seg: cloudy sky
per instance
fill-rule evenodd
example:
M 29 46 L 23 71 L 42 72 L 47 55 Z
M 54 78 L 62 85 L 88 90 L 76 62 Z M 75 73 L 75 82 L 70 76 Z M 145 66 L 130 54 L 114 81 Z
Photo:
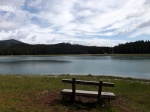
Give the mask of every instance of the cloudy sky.
M 79 44 L 93 46 L 91 45 L 102 46 L 113 46 L 122 43 L 140 40 L 150 40 L 150 0 L 0 0 L 0 40 L 12 39 L 16 39 L 27 43 L 34 44 L 53 44 L 57 43 L 64 42 L 75 44 Z

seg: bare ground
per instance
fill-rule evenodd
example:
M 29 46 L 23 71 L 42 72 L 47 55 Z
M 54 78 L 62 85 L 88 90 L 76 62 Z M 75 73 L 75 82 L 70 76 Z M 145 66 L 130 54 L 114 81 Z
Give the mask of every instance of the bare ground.
M 107 111 L 110 108 L 114 110 L 116 112 L 141 112 L 143 111 L 134 108 L 130 106 L 130 100 L 124 97 L 117 98 L 116 100 L 112 101 L 110 105 L 107 102 L 103 104 L 100 108 L 96 106 L 100 106 L 96 103 L 96 99 L 90 98 L 81 97 L 77 97 L 77 102 L 74 104 L 72 104 L 68 102 L 63 102 L 61 96 L 59 92 L 52 92 L 45 90 L 46 91 L 38 92 L 32 92 L 20 93 L 16 95 L 14 95 L 15 98 L 19 98 L 20 100 L 15 102 L 14 106 L 18 107 L 16 109 L 16 110 L 21 111 L 30 111 L 30 110 L 38 112 L 58 112 L 72 112 L 72 111 L 76 112 L 80 111 L 81 112 L 87 112 L 92 111 L 97 109 L 95 108 L 103 109 Z

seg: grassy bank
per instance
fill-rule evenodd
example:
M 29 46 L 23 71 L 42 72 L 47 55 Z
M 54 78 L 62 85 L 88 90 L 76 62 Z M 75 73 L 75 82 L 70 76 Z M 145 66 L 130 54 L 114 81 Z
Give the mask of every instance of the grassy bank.
M 85 111 L 100 112 L 98 111 L 105 112 L 149 112 L 150 108 L 150 80 L 143 80 L 124 78 L 115 77 L 101 76 L 83 76 L 77 75 L 79 76 L 65 75 L 56 76 L 51 75 L 43 76 L 37 75 L 39 76 L 34 76 L 28 75 L 30 76 L 8 75 L 0 75 L 0 111 L 3 112 L 37 112 L 55 112 L 62 111 L 66 112 L 75 111 L 87 112 Z M 73 78 L 71 77 L 75 77 L 78 79 L 99 81 L 101 79 L 105 81 L 114 82 L 116 87 L 112 88 L 104 88 L 103 91 L 111 91 L 115 93 L 116 95 L 116 100 L 111 102 L 111 105 L 105 105 L 101 106 L 93 104 L 83 103 L 78 103 L 74 105 L 64 103 L 61 100 L 60 90 L 64 88 L 70 88 L 70 85 L 66 84 L 62 84 L 61 81 L 64 78 Z M 98 90 L 94 87 L 79 86 L 78 89 Z

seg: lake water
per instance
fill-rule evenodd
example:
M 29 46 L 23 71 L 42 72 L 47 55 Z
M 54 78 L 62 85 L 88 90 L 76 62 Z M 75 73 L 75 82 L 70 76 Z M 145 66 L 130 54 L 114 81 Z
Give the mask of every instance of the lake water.
M 150 57 L 143 57 L 123 56 L 3 56 L 5 57 L 0 57 L 0 74 L 34 74 L 40 74 L 44 75 L 51 74 L 75 74 L 86 75 L 90 74 L 95 75 L 106 75 L 115 76 L 128 77 L 139 78 L 150 79 Z

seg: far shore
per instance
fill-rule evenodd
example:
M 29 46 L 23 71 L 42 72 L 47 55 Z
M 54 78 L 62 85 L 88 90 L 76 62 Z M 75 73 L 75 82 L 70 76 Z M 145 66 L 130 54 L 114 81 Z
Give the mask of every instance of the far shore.
M 48 55 L 0 55 L 0 57 L 7 56 L 131 56 L 144 57 L 150 57 L 150 54 L 52 54 Z
M 131 77 L 125 77 L 117 76 L 113 75 L 115 76 L 103 75 L 96 75 L 90 74 L 86 75 L 72 74 L 0 74 L 0 76 L 6 76 L 10 77 L 8 76 L 12 77 L 10 76 L 14 77 L 12 76 L 17 77 L 54 77 L 54 78 L 66 76 L 69 77 L 100 77 L 104 78 L 102 77 L 114 79 L 126 80 L 130 80 L 143 81 L 148 81 L 149 83 L 150 79 L 139 78 Z

